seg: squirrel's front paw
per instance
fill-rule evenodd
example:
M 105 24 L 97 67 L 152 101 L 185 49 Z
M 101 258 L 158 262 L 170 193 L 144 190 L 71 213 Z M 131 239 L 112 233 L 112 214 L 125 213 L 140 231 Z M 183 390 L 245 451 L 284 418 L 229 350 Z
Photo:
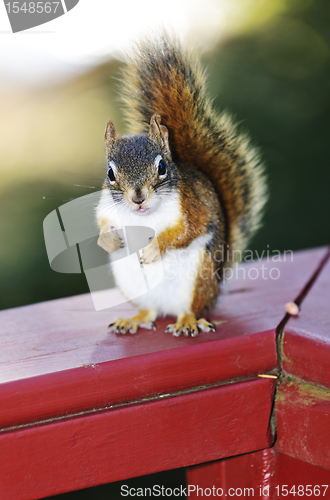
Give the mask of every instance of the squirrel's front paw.
M 161 255 L 157 238 L 153 238 L 141 251 L 141 263 L 144 264 L 149 264 L 154 262 L 158 260 L 161 256 Z
M 124 247 L 124 243 L 122 238 L 120 238 L 115 228 L 111 226 L 111 231 L 109 231 L 101 232 L 99 237 L 98 240 L 97 244 L 107 252 L 112 253 Z

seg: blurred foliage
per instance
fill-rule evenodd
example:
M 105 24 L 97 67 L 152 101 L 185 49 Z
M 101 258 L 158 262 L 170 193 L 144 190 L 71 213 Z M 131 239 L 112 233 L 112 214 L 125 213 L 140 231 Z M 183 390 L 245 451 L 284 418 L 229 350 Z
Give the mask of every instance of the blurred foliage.
M 233 112 L 244 130 L 249 130 L 251 136 L 259 147 L 266 165 L 269 178 L 270 197 L 263 227 L 254 239 L 252 247 L 265 250 L 267 244 L 273 249 L 298 249 L 329 244 L 330 229 L 328 219 L 330 212 L 329 192 L 330 188 L 330 171 L 327 165 L 330 112 L 330 5 L 327 0 L 298 2 L 287 1 L 289 8 L 286 14 L 275 18 L 272 22 L 252 33 L 229 40 L 206 58 L 210 79 L 209 91 L 215 96 L 215 103 L 219 109 L 225 108 Z
M 101 189 L 105 173 L 104 156 L 104 130 L 106 121 L 110 116 L 120 125 L 121 119 L 116 101 L 115 80 L 120 63 L 112 61 L 55 88 L 24 90 L 0 97 L 2 113 L 3 132 L 0 138 L 1 161 L 0 172 L 1 177 L 0 194 L 0 273 L 1 277 L 0 308 L 7 308 L 89 291 L 84 275 L 56 273 L 50 269 L 43 236 L 43 220 L 53 210 L 74 198 Z
M 244 34 L 226 39 L 203 58 L 209 75 L 209 90 L 215 98 L 214 104 L 219 110 L 226 109 L 233 113 L 243 130 L 248 130 L 255 144 L 260 148 L 269 176 L 270 198 L 262 228 L 251 245 L 251 249 L 296 249 L 319 246 L 329 243 L 329 202 L 330 170 L 327 164 L 330 114 L 330 2 L 326 0 L 274 0 L 274 16 L 270 8 L 263 22 L 254 23 L 254 29 L 245 29 Z M 101 187 L 104 173 L 103 136 L 106 120 L 111 116 L 119 133 L 125 132 L 120 110 L 116 80 L 121 66 L 119 62 L 111 61 L 65 84 L 52 88 L 23 91 L 0 96 L 1 116 L 4 131 L 0 138 L 1 161 L 0 212 L 0 268 L 1 282 L 0 309 L 89 291 L 84 275 L 57 274 L 50 269 L 43 240 L 42 222 L 48 213 L 74 197 L 81 196 Z

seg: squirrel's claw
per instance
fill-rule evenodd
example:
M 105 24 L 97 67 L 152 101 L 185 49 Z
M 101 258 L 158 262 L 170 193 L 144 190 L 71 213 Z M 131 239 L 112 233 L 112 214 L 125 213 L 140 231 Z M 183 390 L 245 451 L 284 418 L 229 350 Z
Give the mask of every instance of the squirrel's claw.
M 117 318 L 111 323 L 108 325 L 109 331 L 118 334 L 124 334 L 128 333 L 133 334 L 137 333 L 139 327 L 151 330 L 156 330 L 156 326 L 153 319 L 155 319 L 155 315 L 153 311 L 142 311 L 134 317 L 129 319 Z
M 138 329 L 138 325 L 135 321 L 131 320 L 127 320 L 120 318 L 116 318 L 115 322 L 110 323 L 108 327 L 110 331 L 111 333 L 111 331 L 117 334 L 124 334 L 129 333 L 134 334 L 136 333 Z
M 123 239 L 119 237 L 116 231 L 104 231 L 106 232 L 101 232 L 98 239 L 97 244 L 107 252 L 112 253 L 120 249 L 124 248 L 124 243 Z
M 216 327 L 215 324 L 203 318 L 199 320 L 198 320 L 197 324 L 199 329 L 205 332 L 210 332 L 210 331 L 214 332 L 216 331 Z
M 157 238 L 153 238 L 141 251 L 141 263 L 144 264 L 150 264 L 158 260 L 161 256 L 158 243 Z
M 179 317 L 177 323 L 171 324 L 168 325 L 165 331 L 170 332 L 177 337 L 181 335 L 195 337 L 199 334 L 200 330 L 206 332 L 215 331 L 215 325 L 205 319 L 201 319 L 197 320 L 193 314 L 184 314 Z

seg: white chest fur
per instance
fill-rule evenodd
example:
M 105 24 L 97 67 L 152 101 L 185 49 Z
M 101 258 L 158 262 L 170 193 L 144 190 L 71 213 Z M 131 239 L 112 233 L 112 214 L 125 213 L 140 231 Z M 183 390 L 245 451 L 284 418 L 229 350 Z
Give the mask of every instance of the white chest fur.
M 125 296 L 141 309 L 154 310 L 159 314 L 177 316 L 183 313 L 189 313 L 193 297 L 196 278 L 199 269 L 201 257 L 206 245 L 210 239 L 211 235 L 204 235 L 197 238 L 186 248 L 170 249 L 156 262 L 141 267 L 135 255 L 111 262 L 112 268 L 117 285 Z M 134 213 L 124 205 L 116 206 L 107 200 L 107 191 L 102 197 L 97 211 L 99 216 L 109 221 L 109 229 L 111 225 L 119 229 L 124 226 L 144 226 L 152 228 L 155 232 L 156 237 L 163 231 L 175 225 L 180 218 L 181 214 L 180 202 L 178 193 L 172 193 L 170 197 L 164 197 L 157 208 L 150 213 L 141 215 Z

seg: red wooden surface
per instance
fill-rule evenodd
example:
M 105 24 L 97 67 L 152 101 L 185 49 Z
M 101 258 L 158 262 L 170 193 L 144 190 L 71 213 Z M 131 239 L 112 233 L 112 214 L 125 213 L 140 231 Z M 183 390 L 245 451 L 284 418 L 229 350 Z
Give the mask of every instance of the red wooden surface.
M 280 384 L 276 400 L 276 408 L 278 443 L 278 448 L 293 457 L 300 458 L 309 462 L 323 467 L 330 468 L 330 325 L 330 261 L 329 258 L 303 302 L 299 316 L 290 319 L 285 327 L 282 342 L 282 365 L 286 375 L 284 381 Z
M 117 315 L 131 315 L 134 309 L 128 304 L 105 311 L 95 312 L 89 295 L 81 296 L 0 312 L 0 424 L 1 428 L 111 405 L 197 386 L 269 371 L 276 367 L 275 330 L 284 315 L 284 304 L 298 295 L 325 255 L 326 248 L 296 253 L 292 261 L 270 263 L 269 266 L 277 266 L 281 274 L 278 280 L 264 279 L 246 279 L 242 276 L 224 289 L 227 294 L 220 297 L 217 307 L 210 316 L 212 320 L 224 321 L 217 328 L 217 333 L 203 334 L 196 338 L 175 338 L 163 332 L 169 319 L 157 319 L 158 332 L 142 331 L 134 336 L 117 336 L 107 332 L 106 325 Z M 245 267 L 246 274 L 250 268 L 260 269 L 266 263 L 254 263 Z
M 274 380 L 256 378 L 256 374 L 276 370 L 277 362 L 275 345 L 276 327 L 284 317 L 284 304 L 299 295 L 326 255 L 327 248 L 296 253 L 293 260 L 272 263 L 263 262 L 246 265 L 236 281 L 227 286 L 210 318 L 221 323 L 215 333 L 203 334 L 196 338 L 174 338 L 163 331 L 170 318 L 157 320 L 158 332 L 142 331 L 134 336 L 119 336 L 107 333 L 106 326 L 117 315 L 129 316 L 134 310 L 129 304 L 95 313 L 89 295 L 66 299 L 0 312 L 0 482 L 0 492 L 5 500 L 35 498 L 135 476 L 251 451 L 271 446 L 269 426 Z M 278 267 L 279 277 L 273 281 L 265 272 L 266 267 Z M 179 390 L 186 393 L 174 396 Z M 253 271 L 248 279 L 248 269 Z
M 321 385 L 330 388 L 330 278 L 330 259 L 328 261 L 309 292 L 303 302 L 299 316 L 291 319 L 285 327 L 283 341 L 283 369 L 287 372 L 317 385 Z
M 284 382 L 280 385 L 277 394 L 276 401 L 277 441 L 279 450 L 292 456 L 323 467 L 330 469 L 330 391 L 326 389 L 310 385 L 297 380 Z
M 277 443 L 275 448 L 197 466 L 187 469 L 188 483 L 194 485 L 198 484 L 204 490 L 214 485 L 216 489 L 223 488 L 228 494 L 229 488 L 238 488 L 240 493 L 233 497 L 251 495 L 252 490 L 244 492 L 244 488 L 252 488 L 255 495 L 261 498 L 270 498 L 304 496 L 330 498 L 330 441 L 330 361 L 330 314 L 329 309 L 330 287 L 330 263 L 326 254 L 320 270 L 311 286 L 302 298 L 301 310 L 298 317 L 291 317 L 284 326 L 284 333 L 280 348 L 282 365 L 284 369 L 279 382 L 275 403 Z M 191 497 L 196 499 L 201 493 L 192 486 Z M 300 377 L 317 385 L 313 385 L 291 375 Z M 306 490 L 307 485 L 312 486 L 312 490 Z M 270 490 L 270 496 L 266 495 L 268 486 Z M 319 491 L 317 485 L 325 485 Z M 297 489 L 301 485 L 300 496 Z
M 220 493 L 219 487 L 223 489 L 225 496 L 233 498 L 243 497 L 241 498 L 252 497 L 261 499 L 290 498 L 319 498 L 330 499 L 330 470 L 315 466 L 301 460 L 296 459 L 279 452 L 275 447 L 240 456 L 191 467 L 187 471 L 187 488 L 190 484 L 190 498 L 201 498 L 201 490 L 197 496 L 197 485 L 204 490 L 214 487 Z M 209 498 L 219 498 L 216 491 Z M 300 495 L 297 494 L 300 485 Z
M 240 340 L 236 339 L 210 342 L 181 349 L 152 353 L 147 356 L 136 356 L 74 370 L 68 370 L 6 384 L 1 388 L 0 427 L 5 428 L 96 408 L 102 408 L 121 403 L 139 400 L 159 394 L 172 393 L 187 388 L 210 384 L 223 380 L 247 376 L 254 373 L 263 373 L 276 368 L 275 336 L 273 331 L 264 334 L 249 335 Z
M 269 446 L 272 440 L 268 426 L 272 404 L 275 380 L 265 379 L 256 379 L 248 381 L 142 404 L 129 406 L 46 424 L 0 433 L 0 498 L 6 500 L 26 500 L 158 471 L 188 465 Z

